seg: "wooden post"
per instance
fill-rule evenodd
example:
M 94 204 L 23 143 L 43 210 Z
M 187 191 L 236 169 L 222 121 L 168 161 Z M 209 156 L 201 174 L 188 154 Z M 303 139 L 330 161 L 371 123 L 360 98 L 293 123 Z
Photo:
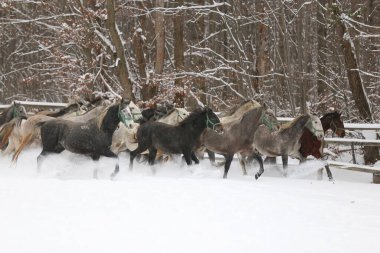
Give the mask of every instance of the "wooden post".
M 354 145 L 352 142 L 351 147 L 352 153 L 353 163 L 356 164 L 357 162 L 356 163 L 355 150 Z
M 375 172 L 377 173 L 373 173 L 373 183 L 376 184 L 380 184 L 380 172 Z

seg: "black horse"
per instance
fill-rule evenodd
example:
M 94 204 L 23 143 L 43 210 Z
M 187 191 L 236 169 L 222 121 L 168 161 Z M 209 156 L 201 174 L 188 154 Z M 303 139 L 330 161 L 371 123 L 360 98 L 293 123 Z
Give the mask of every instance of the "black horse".
M 0 115 L 0 126 L 10 121 L 14 118 L 26 119 L 27 118 L 27 114 L 24 105 L 23 107 L 20 103 L 14 102 L 13 103 L 10 107 L 9 107 L 4 110 Z
M 221 127 L 219 119 L 211 109 L 206 107 L 202 109 L 198 109 L 193 112 L 177 126 L 170 125 L 163 123 L 152 121 L 150 121 L 140 126 L 137 132 L 138 148 L 130 153 L 130 169 L 132 169 L 134 158 L 139 154 L 148 149 L 149 149 L 149 164 L 153 165 L 156 157 L 157 149 L 159 149 L 168 154 L 183 154 L 187 164 L 190 165 L 193 161 L 197 163 L 199 162 L 194 153 L 193 148 L 197 140 L 206 128 L 210 128 L 216 130 L 221 130 Z
M 49 121 L 42 123 L 41 130 L 41 136 L 43 149 L 37 159 L 38 170 L 40 170 L 42 163 L 46 156 L 52 153 L 60 153 L 66 149 L 74 153 L 82 154 L 90 156 L 95 161 L 99 160 L 100 156 L 104 156 L 114 158 L 118 158 L 116 154 L 111 151 L 110 148 L 112 141 L 112 136 L 122 118 L 123 118 L 124 110 L 129 103 L 129 101 L 123 101 L 110 106 L 102 112 L 100 116 L 83 123 L 59 119 Z M 115 171 L 119 170 L 118 160 L 115 167 Z M 94 173 L 94 177 L 97 177 L 97 171 L 95 168 Z

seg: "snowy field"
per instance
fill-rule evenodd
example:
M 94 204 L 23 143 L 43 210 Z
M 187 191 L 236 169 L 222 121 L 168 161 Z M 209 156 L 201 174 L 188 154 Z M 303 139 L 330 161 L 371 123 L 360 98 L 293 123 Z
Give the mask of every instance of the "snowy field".
M 36 174 L 36 159 L 39 149 L 25 151 L 21 156 L 17 166 L 11 166 L 10 158 L 0 157 L 0 253 L 42 253 L 127 252 L 198 253 L 307 252 L 379 252 L 378 241 L 380 234 L 380 185 L 371 184 L 372 176 L 368 174 L 339 170 L 332 170 L 336 183 L 317 179 L 316 170 L 324 163 L 311 161 L 301 167 L 295 166 L 290 169 L 288 178 L 283 178 L 276 167 L 267 167 L 263 177 L 255 181 L 252 176 L 256 171 L 256 166 L 249 170 L 249 176 L 243 176 L 237 161 L 233 161 L 227 180 L 222 179 L 222 169 L 211 167 L 207 159 L 198 165 L 187 167 L 180 160 L 154 166 L 155 174 L 148 165 L 136 163 L 133 171 L 129 171 L 127 156 L 122 154 L 120 160 L 121 172 L 115 181 L 108 180 L 115 164 L 113 160 L 104 158 L 97 165 L 89 159 L 68 153 L 50 157 L 45 163 L 40 174 Z M 96 165 L 99 169 L 99 180 L 92 179 L 92 169 Z

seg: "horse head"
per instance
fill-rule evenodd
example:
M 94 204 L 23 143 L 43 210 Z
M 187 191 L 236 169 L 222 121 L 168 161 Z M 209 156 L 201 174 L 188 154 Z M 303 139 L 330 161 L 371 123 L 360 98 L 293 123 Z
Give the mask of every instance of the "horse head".
M 134 121 L 133 119 L 133 115 L 129 106 L 131 102 L 130 100 L 124 98 L 120 101 L 118 111 L 118 116 L 121 122 L 128 128 L 132 128 L 133 126 Z
M 27 119 L 27 113 L 25 107 L 19 103 L 18 103 L 15 101 L 14 100 L 13 106 L 12 115 L 13 113 L 12 118 L 14 118 Z
M 136 122 L 138 122 L 142 117 L 142 113 L 139 107 L 132 101 L 130 101 L 128 105 L 128 107 L 131 113 L 133 121 Z
M 221 133 L 223 132 L 223 128 L 218 117 L 212 110 L 212 109 L 206 106 L 204 109 L 203 109 L 206 115 L 206 127 L 215 131 L 219 133 Z
M 330 125 L 330 129 L 332 129 L 332 131 L 340 137 L 344 137 L 345 135 L 344 123 L 343 122 L 341 118 L 341 113 L 339 113 L 335 111 L 329 114 L 330 122 L 329 127 Z
M 174 108 L 174 112 L 176 112 L 177 121 L 179 122 L 186 118 L 190 113 L 185 109 L 183 108 L 176 108 L 178 107 Z
M 317 139 L 321 141 L 324 137 L 324 133 L 321 121 L 320 120 L 317 116 L 309 114 L 308 113 L 309 119 L 306 125 L 305 126 Z
M 277 119 L 274 112 L 270 109 L 265 109 L 260 119 L 260 123 L 264 124 L 266 126 L 272 131 L 276 131 L 280 129 L 280 124 Z

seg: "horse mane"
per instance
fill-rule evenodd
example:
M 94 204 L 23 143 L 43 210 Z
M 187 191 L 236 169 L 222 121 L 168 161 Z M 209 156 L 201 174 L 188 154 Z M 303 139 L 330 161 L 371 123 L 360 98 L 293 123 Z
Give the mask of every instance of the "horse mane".
M 338 118 L 340 115 L 341 114 L 337 111 L 332 111 L 334 112 L 329 112 L 323 115 L 321 119 L 321 120 L 331 116 L 331 117 L 336 118 Z
M 238 109 L 247 104 L 251 102 L 253 100 L 245 100 L 243 101 L 237 105 L 232 106 L 223 116 L 226 117 L 226 116 L 230 116 L 235 113 Z
M 0 115 L 0 121 L 5 117 L 3 116 L 7 117 L 6 116 L 11 109 L 16 105 L 14 104 L 10 105 L 9 107 L 5 108 L 5 109 Z
M 53 112 L 49 114 L 47 114 L 47 116 L 54 117 L 58 117 L 68 113 L 74 108 L 78 108 L 78 105 L 80 105 L 80 103 L 73 103 L 61 109 L 56 112 Z
M 301 117 L 310 117 L 310 115 L 308 114 L 303 114 L 305 115 L 300 115 L 293 120 L 289 122 L 282 124 L 280 128 L 282 129 L 280 130 L 285 130 L 293 127 L 298 121 Z
M 108 112 L 111 107 L 118 105 L 118 103 L 113 103 L 113 104 L 106 106 L 104 109 L 99 115 L 96 119 L 96 124 L 99 129 L 102 127 L 102 122 L 103 124 L 104 119 Z
M 193 121 L 194 121 L 194 119 L 198 118 L 200 114 L 204 113 L 206 109 L 204 108 L 199 108 L 195 110 L 188 115 L 190 116 L 188 116 L 182 121 L 177 125 L 179 126 L 183 126 L 188 124 Z

